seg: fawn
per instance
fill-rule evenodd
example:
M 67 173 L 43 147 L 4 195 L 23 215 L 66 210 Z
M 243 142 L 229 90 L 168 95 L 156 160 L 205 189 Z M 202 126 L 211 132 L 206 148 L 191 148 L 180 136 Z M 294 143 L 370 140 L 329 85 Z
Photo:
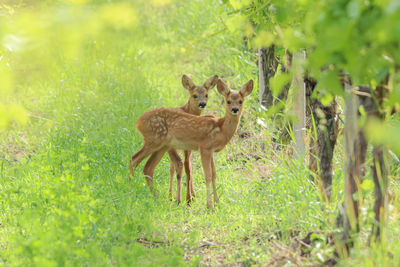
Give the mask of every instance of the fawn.
M 165 152 L 171 149 L 196 150 L 200 151 L 202 166 L 204 171 L 206 183 L 207 203 L 208 208 L 213 209 L 213 205 L 211 197 L 212 192 L 214 197 L 214 202 L 218 202 L 218 196 L 216 190 L 216 171 L 212 153 L 221 151 L 227 144 L 237 130 L 242 112 L 244 99 L 253 91 L 253 80 L 249 80 L 246 84 L 244 84 L 239 92 L 231 91 L 225 83 L 219 79 L 217 85 L 218 92 L 223 95 L 225 99 L 225 117 L 219 118 L 208 116 L 201 117 L 186 113 L 175 109 L 165 108 L 158 108 L 145 112 L 138 120 L 136 125 L 144 139 L 144 144 L 140 150 L 131 158 L 130 166 L 130 170 L 133 176 L 133 171 L 143 159 L 152 154 L 143 171 L 145 175 L 147 183 L 151 192 L 155 195 L 153 188 L 153 177 L 154 169 L 161 159 Z M 187 194 L 186 198 L 189 205 L 191 201 L 189 184 L 187 184 Z M 180 195 L 180 188 L 178 188 L 177 196 Z M 213 187 L 213 192 L 211 190 L 211 182 Z
M 187 89 L 190 95 L 188 101 L 184 106 L 183 106 L 176 109 L 191 114 L 196 115 L 200 115 L 205 108 L 207 104 L 208 100 L 208 92 L 216 85 L 218 80 L 218 76 L 216 75 L 208 79 L 202 86 L 196 85 L 193 82 L 188 76 L 184 75 L 182 77 L 182 83 L 183 87 Z M 183 165 L 182 160 L 176 150 L 177 149 L 170 149 L 168 152 L 171 161 L 170 164 L 170 181 L 169 196 L 172 197 L 173 189 L 173 178 L 176 170 L 177 178 L 177 187 L 181 189 L 182 165 Z M 184 163 L 187 182 L 190 186 L 190 193 L 191 197 L 195 197 L 195 193 L 193 188 L 192 173 L 192 166 L 191 161 L 192 153 L 189 149 L 184 151 L 185 159 Z M 180 196 L 177 195 L 177 201 L 180 202 Z M 148 161 L 152 160 L 151 156 Z M 176 190 L 180 192 L 180 189 Z

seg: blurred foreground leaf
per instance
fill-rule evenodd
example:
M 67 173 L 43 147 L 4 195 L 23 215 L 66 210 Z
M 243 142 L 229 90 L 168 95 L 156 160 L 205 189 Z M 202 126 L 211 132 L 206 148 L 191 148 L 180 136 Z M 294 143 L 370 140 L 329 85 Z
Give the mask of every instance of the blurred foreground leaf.
M 379 145 L 385 145 L 394 152 L 398 155 L 400 154 L 400 124 L 397 120 L 395 123 L 391 123 L 387 122 L 383 123 L 377 120 L 372 120 L 367 121 L 366 127 L 367 133 L 367 137 L 372 144 Z
M 291 75 L 286 73 L 279 73 L 274 76 L 275 77 L 270 78 L 270 83 L 273 95 L 276 96 L 278 96 L 281 92 L 284 86 L 288 84 L 289 83 L 291 79 Z
M 49 76 L 54 74 L 54 66 L 61 61 L 64 65 L 68 59 L 74 61 L 85 56 L 83 50 L 86 45 L 97 42 L 103 37 L 99 34 L 118 30 L 132 28 L 138 23 L 138 17 L 134 8 L 126 2 L 122 2 L 106 4 L 86 4 L 88 0 L 65 0 L 64 3 L 56 2 L 37 3 L 33 2 L 8 5 L 0 4 L 0 95 L 2 103 L 0 103 L 0 130 L 6 127 L 13 121 L 26 124 L 28 117 L 27 113 L 20 104 L 15 104 L 11 97 L 16 88 L 41 80 L 45 81 L 49 79 Z M 4 98 L 8 101 L 6 105 Z
M 5 128 L 9 126 L 9 124 L 13 121 L 23 124 L 27 123 L 28 119 L 28 114 L 25 109 L 21 106 L 17 104 L 1 104 L 0 102 L 0 130 Z
M 105 5 L 101 8 L 101 15 L 104 21 L 108 23 L 117 29 L 128 28 L 137 24 L 138 20 L 137 16 L 133 8 L 127 3 L 122 2 L 120 3 Z

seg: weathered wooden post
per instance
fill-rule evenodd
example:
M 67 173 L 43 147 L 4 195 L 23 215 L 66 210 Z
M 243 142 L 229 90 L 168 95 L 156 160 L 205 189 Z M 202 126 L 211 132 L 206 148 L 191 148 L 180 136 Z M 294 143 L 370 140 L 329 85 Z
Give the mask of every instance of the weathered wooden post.
M 345 172 L 344 179 L 345 177 L 344 192 L 344 223 L 343 236 L 342 238 L 345 243 L 353 243 L 349 240 L 351 232 L 358 229 L 358 200 L 354 199 L 354 193 L 358 190 L 360 175 L 360 169 L 358 155 L 359 146 L 358 133 L 358 125 L 357 116 L 358 100 L 356 95 L 352 91 L 352 87 L 349 80 L 345 80 L 345 91 L 346 95 L 345 104 L 345 119 L 344 133 L 345 145 Z
M 366 150 L 368 144 L 365 137 L 364 130 L 358 127 L 358 107 L 360 106 L 359 101 L 360 87 L 353 89 L 349 77 L 345 77 L 344 81 L 344 85 L 346 97 L 345 102 L 345 123 L 344 128 L 345 150 L 344 175 L 344 201 L 337 220 L 337 226 L 343 228 L 342 235 L 337 237 L 337 253 L 342 256 L 348 256 L 350 248 L 353 246 L 353 234 L 359 232 L 359 210 L 361 198 L 359 190 L 360 187 L 362 174 L 361 167 L 365 161 Z M 360 104 L 365 105 L 364 100 L 362 100 Z
M 305 87 L 304 78 L 304 70 L 302 65 L 305 59 L 305 52 L 294 52 L 293 59 L 293 63 L 294 73 L 292 81 L 292 86 L 294 93 L 294 108 L 295 114 L 297 118 L 293 125 L 293 129 L 295 141 L 295 156 L 298 160 L 304 157 L 305 149 L 306 127 L 305 125 L 306 111 Z

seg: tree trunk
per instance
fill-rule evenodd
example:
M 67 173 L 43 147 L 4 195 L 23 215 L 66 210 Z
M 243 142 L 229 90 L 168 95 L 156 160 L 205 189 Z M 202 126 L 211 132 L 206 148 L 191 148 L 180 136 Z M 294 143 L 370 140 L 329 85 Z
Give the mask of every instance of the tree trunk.
M 286 67 L 281 61 L 281 72 L 285 73 L 289 73 L 292 63 L 293 57 L 291 53 L 290 53 L 287 49 L 285 53 L 286 61 Z M 287 99 L 288 97 L 290 86 L 292 84 L 288 83 L 283 87 L 281 92 L 275 100 L 274 103 L 276 104 Z
M 385 221 L 386 215 L 388 187 L 388 173 L 389 173 L 387 161 L 387 149 L 382 146 L 373 146 L 373 165 L 371 169 L 372 171 L 375 188 L 375 201 L 374 205 L 375 219 L 372 229 L 371 240 L 375 237 L 378 241 L 380 238 L 381 230 L 383 225 Z M 385 115 L 382 111 L 383 102 L 388 92 L 385 86 L 381 84 L 374 91 L 374 108 L 371 112 L 374 117 L 383 123 Z M 388 76 L 384 82 L 384 83 L 388 84 L 389 78 Z M 375 106 L 376 102 L 380 107 Z
M 268 108 L 274 103 L 269 81 L 270 81 L 270 78 L 274 76 L 276 72 L 278 64 L 278 61 L 275 55 L 275 46 L 273 45 L 267 48 L 259 48 L 258 55 L 259 82 L 260 98 L 260 104 L 265 107 Z
M 339 120 L 337 112 L 337 101 L 335 99 L 325 107 L 319 99 L 311 97 L 317 83 L 314 79 L 307 77 L 305 78 L 306 88 L 306 96 L 307 108 L 306 112 L 307 118 L 306 124 L 307 128 L 311 130 L 310 142 L 309 167 L 313 174 L 312 177 L 318 186 L 324 199 L 329 201 L 331 194 L 332 179 L 333 173 L 332 166 L 333 154 L 337 138 L 339 126 Z
M 374 146 L 373 151 L 373 165 L 371 169 L 372 171 L 375 188 L 375 200 L 374 207 L 375 217 L 374 224 L 372 229 L 371 240 L 375 237 L 378 241 L 380 239 L 381 229 L 385 220 L 386 215 L 388 179 L 387 174 L 388 173 L 386 160 L 385 155 L 385 149 L 381 146 Z

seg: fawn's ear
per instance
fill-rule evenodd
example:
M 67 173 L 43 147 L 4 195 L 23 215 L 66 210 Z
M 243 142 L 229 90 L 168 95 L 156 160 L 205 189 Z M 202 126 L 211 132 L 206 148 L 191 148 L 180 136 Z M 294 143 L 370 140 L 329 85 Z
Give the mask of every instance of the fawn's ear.
M 253 80 L 249 80 L 248 82 L 243 85 L 240 91 L 240 94 L 244 97 L 248 96 L 252 91 L 253 89 Z
M 207 80 L 203 85 L 207 90 L 209 90 L 213 88 L 217 83 L 218 79 L 218 76 L 216 75 L 212 77 Z
M 220 79 L 218 79 L 217 86 L 218 92 L 225 97 L 229 94 L 230 90 L 226 84 Z
M 182 77 L 182 83 L 183 87 L 187 89 L 188 90 L 193 90 L 191 89 L 195 88 L 195 84 L 193 82 L 188 76 L 184 74 Z

